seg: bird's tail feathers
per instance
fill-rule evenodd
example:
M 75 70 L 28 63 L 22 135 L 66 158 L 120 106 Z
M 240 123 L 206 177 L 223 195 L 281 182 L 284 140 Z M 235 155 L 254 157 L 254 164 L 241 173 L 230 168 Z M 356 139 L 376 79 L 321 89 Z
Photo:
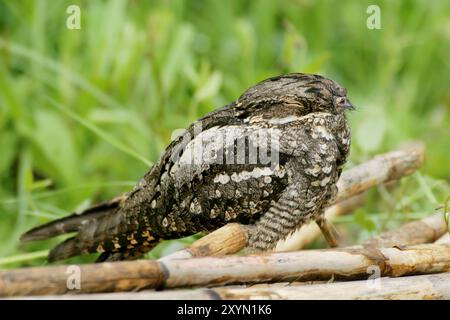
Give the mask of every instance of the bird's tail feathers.
M 93 206 L 80 213 L 75 213 L 67 217 L 62 218 L 34 228 L 28 231 L 21 236 L 21 241 L 25 242 L 30 241 L 41 240 L 50 238 L 64 234 L 78 231 L 81 226 L 94 220 L 97 220 L 102 217 L 109 214 L 113 211 L 117 209 L 121 202 L 125 201 L 126 195 L 123 195 L 106 202 Z

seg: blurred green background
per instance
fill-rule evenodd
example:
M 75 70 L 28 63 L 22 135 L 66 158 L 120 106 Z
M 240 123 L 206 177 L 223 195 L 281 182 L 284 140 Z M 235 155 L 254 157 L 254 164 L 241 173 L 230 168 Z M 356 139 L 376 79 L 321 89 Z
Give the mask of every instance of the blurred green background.
M 18 238 L 28 228 L 68 214 L 130 189 L 160 155 L 175 129 L 183 128 L 204 114 L 237 98 L 246 88 L 267 77 L 290 72 L 320 73 L 336 80 L 347 87 L 351 99 L 358 109 L 349 116 L 353 133 L 350 167 L 413 138 L 423 140 L 428 147 L 424 168 L 393 187 L 380 187 L 370 191 L 366 204 L 352 215 L 338 220 L 350 242 L 356 242 L 403 222 L 431 214 L 450 194 L 450 1 L 315 1 L 300 0 L 268 1 L 98 1 L 2 0 L 0 5 L 0 268 L 44 264 L 44 251 L 58 239 L 20 246 Z M 368 4 L 378 4 L 381 9 L 382 30 L 369 30 L 366 26 Z M 81 30 L 66 29 L 67 6 L 77 4 L 81 10 Z M 193 240 L 187 239 L 159 246 L 149 257 L 157 257 Z

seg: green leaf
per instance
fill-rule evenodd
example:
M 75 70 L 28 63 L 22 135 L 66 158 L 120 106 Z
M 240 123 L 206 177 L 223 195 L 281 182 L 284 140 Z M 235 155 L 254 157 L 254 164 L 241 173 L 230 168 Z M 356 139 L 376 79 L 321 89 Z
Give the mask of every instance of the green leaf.
M 46 258 L 48 255 L 49 250 L 40 250 L 42 251 L 38 251 L 29 253 L 21 254 L 3 258 L 0 258 L 0 266 L 10 264 L 22 262 L 26 262 L 32 260 L 44 258 Z

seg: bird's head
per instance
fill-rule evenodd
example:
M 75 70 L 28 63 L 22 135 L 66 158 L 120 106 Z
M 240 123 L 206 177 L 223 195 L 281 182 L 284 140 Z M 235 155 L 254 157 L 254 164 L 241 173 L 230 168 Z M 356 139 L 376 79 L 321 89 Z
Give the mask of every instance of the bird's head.
M 354 110 L 354 107 L 347 97 L 347 90 L 336 82 L 320 75 L 296 73 L 292 73 L 267 79 L 250 88 L 238 99 L 237 104 L 244 108 L 261 104 L 277 104 L 290 105 L 295 108 L 296 106 L 305 109 L 302 111 L 306 113 L 315 112 L 342 113 L 346 110 Z

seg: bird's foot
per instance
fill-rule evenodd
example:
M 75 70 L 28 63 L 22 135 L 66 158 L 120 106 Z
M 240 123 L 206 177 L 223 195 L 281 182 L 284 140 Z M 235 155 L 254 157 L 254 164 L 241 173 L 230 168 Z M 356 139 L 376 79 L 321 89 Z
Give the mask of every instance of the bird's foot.
M 317 218 L 316 222 L 329 246 L 333 248 L 338 247 L 338 243 L 339 235 L 335 227 L 328 220 L 323 217 L 318 219 Z

